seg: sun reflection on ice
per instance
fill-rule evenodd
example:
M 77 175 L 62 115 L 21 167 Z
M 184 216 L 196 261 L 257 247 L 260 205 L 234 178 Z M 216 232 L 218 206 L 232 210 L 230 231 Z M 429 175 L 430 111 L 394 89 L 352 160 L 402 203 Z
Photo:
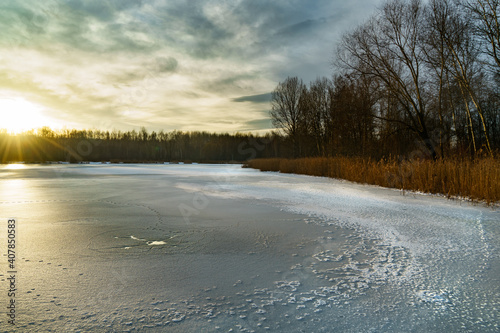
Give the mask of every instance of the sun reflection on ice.
M 21 163 L 17 163 L 13 164 L 9 164 L 3 167 L 4 170 L 17 170 L 26 168 L 25 164 Z
M 14 178 L 0 178 L 0 202 L 16 202 L 21 203 L 29 201 L 38 200 L 36 197 L 37 195 L 34 190 L 31 180 Z M 9 169 L 12 170 L 20 169 L 25 168 L 21 165 L 8 165 L 14 167 Z M 2 169 L 8 169 L 6 167 Z

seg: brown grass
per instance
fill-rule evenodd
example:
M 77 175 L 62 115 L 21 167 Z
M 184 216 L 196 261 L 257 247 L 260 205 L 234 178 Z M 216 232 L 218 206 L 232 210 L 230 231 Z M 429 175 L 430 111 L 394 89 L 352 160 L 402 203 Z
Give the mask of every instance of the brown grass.
M 500 160 L 496 158 L 484 158 L 473 161 L 465 160 L 441 160 L 437 161 L 421 160 L 408 161 L 386 160 L 377 161 L 359 158 L 335 157 L 333 158 L 268 159 L 258 159 L 249 161 L 246 166 L 264 171 L 279 171 L 283 173 L 290 173 L 337 178 L 360 183 L 377 185 L 385 187 L 436 194 L 442 194 L 448 197 L 456 197 L 465 198 L 476 201 L 483 201 L 489 204 L 500 202 Z

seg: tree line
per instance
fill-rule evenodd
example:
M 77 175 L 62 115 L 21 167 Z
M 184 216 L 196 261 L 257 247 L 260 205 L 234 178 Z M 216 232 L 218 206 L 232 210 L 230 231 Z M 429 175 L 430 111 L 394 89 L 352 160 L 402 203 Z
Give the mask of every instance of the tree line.
M 183 161 L 220 163 L 225 162 L 240 162 L 255 158 L 272 157 L 281 156 L 285 138 L 277 133 L 271 133 L 261 136 L 250 134 L 238 134 L 175 131 L 169 132 L 149 132 L 144 128 L 138 131 L 67 130 L 55 131 L 45 127 L 40 129 L 29 131 L 16 135 L 11 135 L 5 130 L 0 130 L 0 151 L 1 163 L 21 161 L 35 163 L 43 163 L 49 161 L 65 161 L 70 163 L 105 161 L 130 163 L 139 162 L 168 162 Z
M 434 159 L 461 155 L 492 155 L 500 149 L 500 43 L 499 0 L 431 0 L 425 3 L 419 0 L 389 0 L 368 20 L 345 34 L 335 52 L 333 62 L 336 72 L 332 79 L 319 78 L 307 85 L 299 77 L 290 77 L 277 85 L 271 96 L 271 115 L 274 125 L 286 135 L 293 157 L 347 155 L 379 158 L 390 155 L 412 157 L 416 154 Z

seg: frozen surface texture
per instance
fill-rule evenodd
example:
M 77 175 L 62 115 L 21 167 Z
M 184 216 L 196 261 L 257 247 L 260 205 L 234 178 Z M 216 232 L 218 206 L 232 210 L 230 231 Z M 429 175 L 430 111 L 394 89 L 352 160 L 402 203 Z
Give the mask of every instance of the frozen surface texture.
M 500 332 L 500 213 L 494 209 L 423 195 L 403 195 L 397 191 L 321 178 L 260 172 L 235 165 L 51 165 L 0 169 L 0 215 L 3 220 L 14 216 L 18 221 L 18 285 L 17 330 L 21 332 L 86 332 L 91 331 L 132 332 Z M 7 279 L 6 229 L 0 232 L 1 263 L 0 302 L 6 304 Z M 11 331 L 5 314 L 0 316 L 0 331 Z

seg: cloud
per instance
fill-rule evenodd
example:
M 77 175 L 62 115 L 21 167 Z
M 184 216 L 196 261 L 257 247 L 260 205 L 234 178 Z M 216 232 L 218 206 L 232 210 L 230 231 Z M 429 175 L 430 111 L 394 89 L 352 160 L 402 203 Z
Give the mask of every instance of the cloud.
M 162 129 L 230 131 L 269 129 L 268 113 L 270 94 L 279 81 L 289 76 L 300 76 L 307 82 L 317 77 L 331 75 L 330 63 L 335 40 L 350 24 L 364 18 L 380 0 L 331 1 L 281 0 L 272 1 L 256 0 L 225 1 L 219 0 L 156 0 L 152 1 L 128 0 L 28 0 L 24 1 L 4 1 L 0 6 L 0 90 L 24 93 L 31 101 L 46 107 L 54 118 L 83 127 L 105 126 L 120 129 L 147 127 L 155 130 Z
M 175 58 L 171 57 L 165 58 L 167 57 L 159 57 L 155 59 L 154 69 L 158 70 L 158 72 L 162 73 L 167 72 L 171 72 L 175 71 L 178 65 L 178 61 Z
M 262 118 L 264 119 L 260 119 L 249 121 L 248 120 L 245 124 L 248 131 L 251 131 L 257 128 L 260 129 L 268 130 L 272 130 L 273 128 L 272 122 L 270 118 Z
M 271 100 L 271 93 L 267 93 L 263 94 L 253 95 L 248 96 L 244 96 L 236 98 L 233 99 L 234 102 L 242 102 L 261 103 L 269 103 Z

